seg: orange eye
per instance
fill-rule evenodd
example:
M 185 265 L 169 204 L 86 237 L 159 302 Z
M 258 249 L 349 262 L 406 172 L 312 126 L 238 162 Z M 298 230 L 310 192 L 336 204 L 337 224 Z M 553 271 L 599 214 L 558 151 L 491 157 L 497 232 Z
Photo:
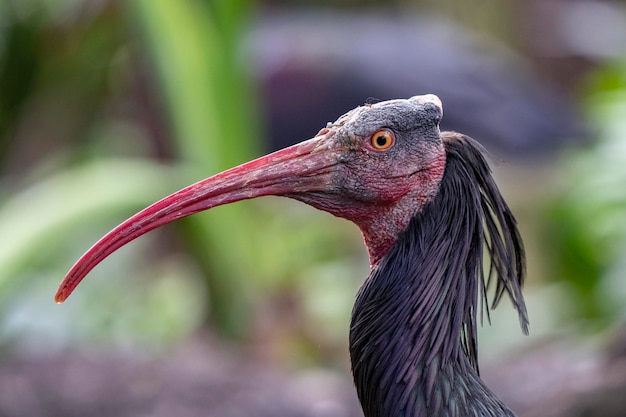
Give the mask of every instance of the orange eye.
M 383 151 L 389 149 L 395 142 L 395 136 L 390 130 L 386 129 L 382 129 L 377 131 L 371 136 L 370 140 L 370 144 L 374 150 Z

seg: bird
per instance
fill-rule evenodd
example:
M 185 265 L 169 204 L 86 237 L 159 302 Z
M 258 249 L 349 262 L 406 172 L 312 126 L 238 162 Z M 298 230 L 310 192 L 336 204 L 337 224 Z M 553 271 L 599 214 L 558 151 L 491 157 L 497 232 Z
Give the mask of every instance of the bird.
M 102 237 L 70 269 L 54 297 L 61 304 L 92 269 L 112 252 L 147 232 L 178 219 L 221 205 L 268 195 L 289 197 L 355 223 L 361 230 L 369 256 L 370 273 L 358 291 L 352 313 L 349 334 L 349 351 L 354 384 L 365 417 L 468 417 L 516 416 L 484 383 L 479 376 L 477 323 L 507 294 L 518 313 L 522 332 L 528 333 L 529 320 L 522 292 L 525 275 L 525 251 L 515 218 L 497 186 L 488 163 L 486 150 L 475 140 L 461 133 L 439 130 L 444 108 L 437 95 L 428 94 L 360 105 L 323 127 L 315 137 L 230 169 L 179 190 L 135 214 Z

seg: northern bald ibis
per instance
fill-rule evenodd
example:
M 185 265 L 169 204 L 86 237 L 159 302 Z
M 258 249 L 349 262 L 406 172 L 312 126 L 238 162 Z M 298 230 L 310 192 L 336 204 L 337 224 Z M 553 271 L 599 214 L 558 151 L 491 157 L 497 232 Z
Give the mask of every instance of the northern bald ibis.
M 63 302 L 92 268 L 117 249 L 145 233 L 172 221 L 220 205 L 267 195 L 277 195 L 295 199 L 353 222 L 361 229 L 369 255 L 371 271 L 358 293 L 352 315 L 349 347 L 355 384 L 365 417 L 422 417 L 514 416 L 513 412 L 495 396 L 479 377 L 477 358 L 477 312 L 483 308 L 488 314 L 487 288 L 495 286 L 493 308 L 506 292 L 517 310 L 523 331 L 527 333 L 528 319 L 521 289 L 524 278 L 524 250 L 515 219 L 495 183 L 481 147 L 476 141 L 459 133 L 440 131 L 439 124 L 443 114 L 441 101 L 434 94 L 359 106 L 326 126 L 313 138 L 223 172 L 182 189 L 136 214 L 108 233 L 80 258 L 61 283 L 55 298 L 57 302 Z M 490 263 L 482 263 L 486 250 Z

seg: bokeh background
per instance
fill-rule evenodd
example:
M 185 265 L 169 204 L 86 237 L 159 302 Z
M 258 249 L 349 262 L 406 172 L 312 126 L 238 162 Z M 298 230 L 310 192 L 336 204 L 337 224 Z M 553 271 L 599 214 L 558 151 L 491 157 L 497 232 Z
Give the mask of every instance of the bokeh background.
M 346 111 L 363 103 L 428 93 L 438 94 L 444 102 L 444 126 L 476 137 L 492 152 L 497 179 L 517 216 L 527 245 L 529 278 L 525 291 L 531 320 L 530 337 L 522 336 L 514 311 L 504 302 L 481 331 L 480 350 L 483 374 L 488 383 L 521 416 L 626 416 L 626 83 L 626 6 L 623 1 L 595 0 L 379 1 L 213 0 L 1 0 L 0 5 L 0 416 L 313 416 L 344 417 L 361 415 L 348 371 L 347 334 L 353 298 L 369 267 L 357 227 L 308 207 L 278 197 L 238 203 L 184 219 L 139 239 L 100 265 L 62 307 L 51 299 L 64 273 L 93 242 L 131 214 L 183 186 L 267 152 L 306 139 Z

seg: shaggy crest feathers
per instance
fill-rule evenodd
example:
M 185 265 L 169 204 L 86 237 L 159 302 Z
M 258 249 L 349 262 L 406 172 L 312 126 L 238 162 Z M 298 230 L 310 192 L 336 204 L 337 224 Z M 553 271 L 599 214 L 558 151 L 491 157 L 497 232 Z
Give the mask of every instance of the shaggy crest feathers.
M 528 318 L 521 290 L 524 278 L 524 250 L 515 220 L 494 181 L 480 145 L 469 137 L 454 132 L 442 132 L 446 153 L 446 168 L 436 196 L 415 215 L 389 252 L 373 270 L 359 292 L 353 311 L 350 336 L 350 350 L 355 383 L 366 417 L 492 415 L 479 412 L 486 402 L 493 403 L 495 415 L 515 415 L 489 391 L 478 376 L 477 347 L 477 315 L 480 293 L 482 310 L 489 316 L 489 309 L 495 307 L 506 292 L 519 314 L 522 331 L 527 332 Z M 488 304 L 487 293 L 490 286 L 495 287 L 492 304 Z M 488 269 L 483 265 L 484 249 L 489 255 Z M 465 384 L 450 380 L 460 378 Z
M 506 292 L 518 313 L 521 327 L 524 334 L 528 334 L 528 316 L 521 288 L 525 279 L 525 253 L 515 218 L 503 198 L 494 180 L 484 155 L 487 153 L 481 145 L 470 137 L 454 132 L 442 132 L 442 137 L 446 150 L 448 162 L 446 169 L 456 181 L 465 183 L 466 189 L 462 190 L 463 184 L 457 184 L 459 193 L 455 199 L 457 205 L 465 203 L 461 199 L 472 197 L 477 204 L 469 206 L 477 212 L 471 214 L 473 229 L 481 238 L 474 241 L 475 246 L 468 249 L 468 260 L 473 265 L 466 270 L 469 280 L 478 281 L 483 307 L 482 311 L 486 313 L 488 322 L 490 322 L 487 290 L 495 280 L 495 291 L 490 308 L 495 308 Z M 464 346 L 476 370 L 478 370 L 477 357 L 476 303 L 473 303 L 470 313 L 463 322 L 464 326 Z M 483 248 L 487 249 L 489 268 L 487 272 L 483 268 Z M 484 248 L 479 242 L 484 241 Z

